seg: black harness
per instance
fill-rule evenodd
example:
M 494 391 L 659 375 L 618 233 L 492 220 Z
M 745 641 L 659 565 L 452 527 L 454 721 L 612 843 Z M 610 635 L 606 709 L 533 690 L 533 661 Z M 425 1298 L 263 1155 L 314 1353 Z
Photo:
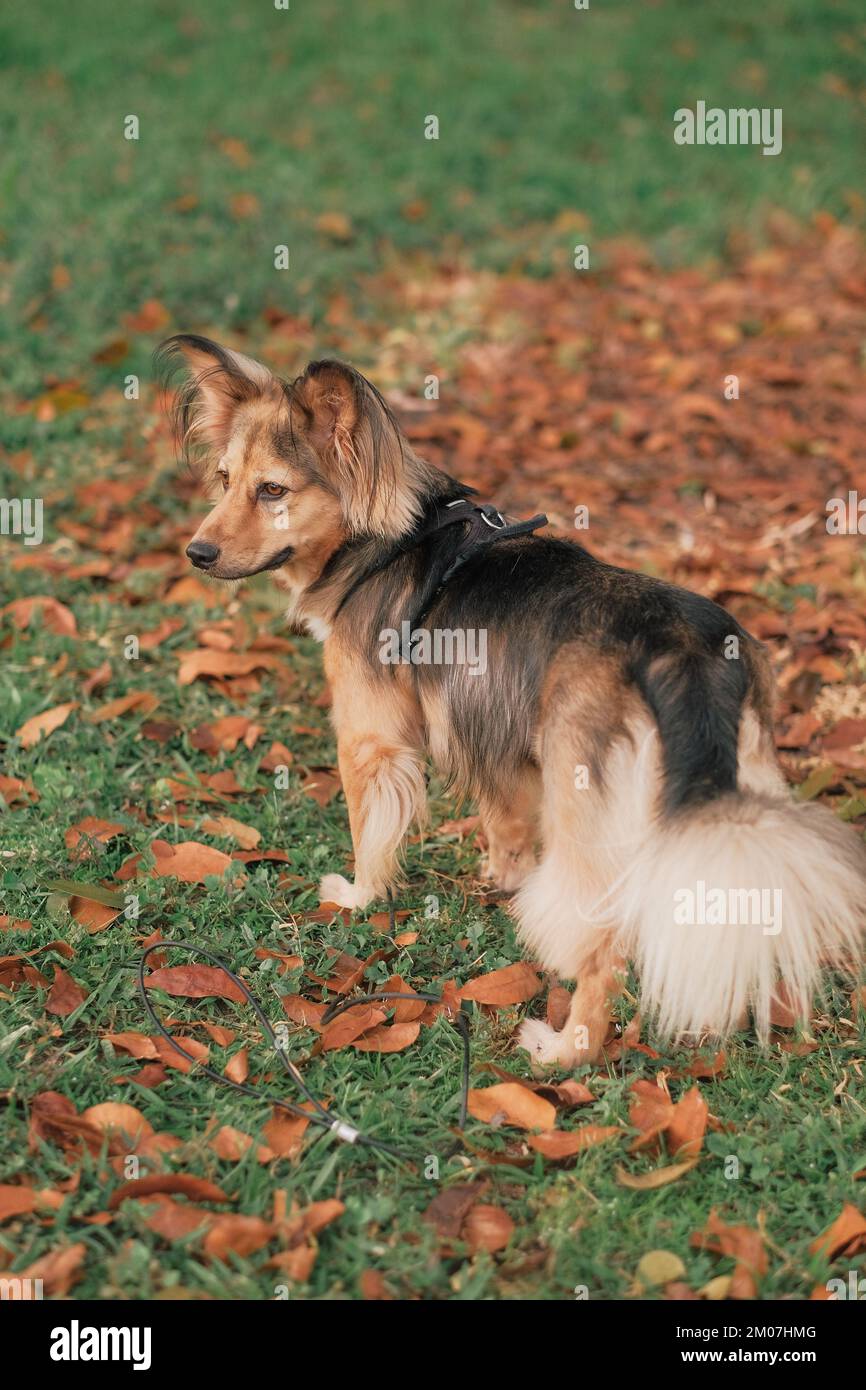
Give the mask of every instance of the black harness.
M 528 534 L 548 524 L 546 515 L 538 514 L 528 520 L 509 524 L 492 503 L 478 504 L 465 496 L 448 502 L 436 502 L 414 531 L 392 551 L 358 577 L 343 596 L 336 610 L 335 617 L 360 586 L 375 574 L 379 573 L 400 556 L 410 551 L 435 534 L 457 524 L 463 524 L 466 529 L 450 559 L 444 558 L 440 564 L 431 566 L 410 623 L 413 628 L 421 621 L 444 586 L 463 565 L 481 551 L 494 543 Z

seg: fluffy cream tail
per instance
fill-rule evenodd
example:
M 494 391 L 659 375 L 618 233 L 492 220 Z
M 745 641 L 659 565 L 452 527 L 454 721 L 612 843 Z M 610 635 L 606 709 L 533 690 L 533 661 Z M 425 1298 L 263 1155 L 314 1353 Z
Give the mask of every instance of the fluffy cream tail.
M 714 799 L 698 810 L 670 816 L 654 830 L 617 890 L 615 915 L 623 925 L 623 949 L 637 963 L 643 1004 L 667 1034 L 712 1032 L 720 1036 L 740 1026 L 747 1009 L 751 1010 L 758 1035 L 767 1038 L 772 1000 L 783 981 L 786 1000 L 808 1018 L 822 965 L 859 961 L 866 908 L 866 853 L 853 832 L 821 807 L 774 797 L 732 793 Z

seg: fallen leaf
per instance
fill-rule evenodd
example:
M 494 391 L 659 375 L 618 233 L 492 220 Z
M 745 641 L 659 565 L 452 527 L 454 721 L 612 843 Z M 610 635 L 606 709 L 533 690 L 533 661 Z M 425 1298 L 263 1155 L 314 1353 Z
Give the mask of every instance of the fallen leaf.
M 83 840 L 88 853 L 92 843 L 106 845 L 111 839 L 124 832 L 125 828 L 121 823 L 104 820 L 93 816 L 87 816 L 68 829 L 64 836 L 66 847 L 71 850 L 80 849 L 77 857 L 82 858 L 81 844 Z
M 252 850 L 260 843 L 261 835 L 258 830 L 226 815 L 206 818 L 202 822 L 202 828 L 206 833 L 233 839 L 245 850 Z
M 96 725 L 119 717 L 134 710 L 143 714 L 150 714 L 158 707 L 160 700 L 154 693 L 145 691 L 136 691 L 116 698 L 83 715 L 87 722 Z
M 421 1027 L 420 1021 L 395 1022 L 389 1025 L 375 1027 L 352 1041 L 352 1045 L 357 1051 L 389 1053 L 401 1051 L 416 1041 Z
M 245 995 L 221 967 L 191 964 L 181 966 L 165 967 L 152 971 L 146 978 L 145 982 L 148 989 L 157 988 L 172 996 L 195 998 L 217 997 L 239 1002 L 245 1002 Z
M 768 1266 L 766 1251 L 760 1232 L 744 1225 L 725 1225 L 713 1210 L 703 1231 L 695 1233 L 691 1238 L 691 1245 L 722 1255 L 734 1257 L 736 1264 L 729 1290 L 729 1296 L 734 1299 L 752 1299 L 757 1297 L 759 1280 L 766 1274 Z
M 0 1184 L 0 1222 L 35 1211 L 36 1206 L 36 1193 L 32 1188 L 11 1184 Z
M 54 981 L 46 1003 L 47 1012 L 61 1017 L 65 1017 L 71 1014 L 83 1004 L 88 996 L 86 992 L 74 981 L 70 975 L 61 968 L 54 965 Z
M 56 706 L 27 720 L 15 732 L 25 750 L 34 746 L 64 724 L 72 711 L 78 707 L 78 702 L 68 702 Z
M 552 1130 L 555 1123 L 555 1107 L 548 1101 L 517 1083 L 501 1083 L 482 1089 L 470 1089 L 469 1094 L 469 1112 L 475 1119 L 491 1123 L 505 1122 L 526 1129 Z
M 274 654 L 254 651 L 243 653 L 232 651 L 218 651 L 208 646 L 194 651 L 180 653 L 180 665 L 178 673 L 178 684 L 184 686 L 201 677 L 243 676 L 257 670 L 278 670 L 285 667 L 283 661 Z
M 668 1151 L 675 1159 L 695 1156 L 701 1149 L 709 1112 L 707 1103 L 696 1085 L 675 1104 L 665 1134 L 665 1140 Z
M 90 1106 L 83 1112 L 80 1118 L 86 1124 L 109 1136 L 117 1135 L 130 1140 L 133 1148 L 139 1140 L 149 1137 L 154 1133 L 152 1125 L 134 1106 L 120 1102 L 109 1101 Z
M 616 1179 L 622 1186 L 636 1190 L 652 1190 L 675 1182 L 696 1166 L 698 1159 L 693 1159 L 689 1161 L 656 1169 L 642 1174 L 633 1174 L 618 1164 L 616 1170 Z
M 249 1074 L 248 1050 L 242 1047 L 229 1061 L 224 1070 L 226 1078 L 237 1083 L 245 1083 Z
M 481 1250 L 494 1253 L 505 1248 L 510 1240 L 515 1228 L 514 1221 L 503 1209 L 495 1205 L 478 1203 L 472 1207 L 466 1216 L 461 1233 L 473 1254 Z
M 853 1204 L 845 1203 L 840 1214 L 828 1229 L 821 1235 L 815 1238 L 810 1245 L 810 1253 L 822 1255 L 829 1262 L 842 1252 L 850 1257 L 866 1247 L 866 1217 Z
M 425 1222 L 433 1226 L 443 1239 L 450 1240 L 458 1238 L 466 1217 L 472 1207 L 486 1191 L 488 1183 L 475 1183 L 473 1184 L 459 1184 L 444 1189 L 436 1195 L 425 1210 L 423 1218 Z
M 151 847 L 156 858 L 152 874 L 158 877 L 174 877 L 186 883 L 204 883 L 207 877 L 212 875 L 220 877 L 233 862 L 231 857 L 213 847 L 194 841 L 185 841 L 173 846 L 164 841 L 154 840 Z
M 69 1245 L 63 1246 L 49 1253 L 22 1269 L 16 1271 L 16 1278 L 22 1280 L 41 1281 L 43 1297 L 63 1299 L 67 1297 L 71 1289 L 82 1277 L 82 1267 L 86 1257 L 87 1247 L 82 1241 Z
M 682 1260 L 674 1253 L 664 1250 L 653 1250 L 645 1253 L 638 1263 L 636 1274 L 640 1282 L 647 1287 L 654 1287 L 685 1278 L 686 1270 Z
M 511 1005 L 526 1002 L 542 989 L 542 980 L 527 962 L 519 962 L 513 965 L 491 972 L 476 979 L 461 987 L 459 995 L 462 1000 L 471 1000 L 481 1004 L 499 1006 Z
M 225 1203 L 235 1200 L 227 1195 L 219 1187 L 205 1179 L 183 1173 L 163 1173 L 149 1176 L 127 1182 L 113 1192 L 108 1200 L 108 1210 L 115 1210 L 125 1201 L 131 1198 L 139 1198 L 156 1194 L 181 1194 L 195 1201 L 208 1201 L 218 1203 Z
M 41 595 L 20 598 L 9 603 L 0 610 L 0 615 L 9 614 L 14 625 L 20 630 L 29 627 L 37 613 L 44 628 L 57 635 L 74 637 L 78 635 L 75 616 L 69 608 L 54 597 Z
M 221 1215 L 214 1217 L 203 1242 L 203 1252 L 209 1258 L 228 1262 L 230 1254 L 245 1257 L 258 1251 L 272 1239 L 274 1234 L 273 1224 L 257 1216 L 233 1215 Z
M 620 1136 L 622 1132 L 617 1126 L 598 1126 L 589 1124 L 570 1131 L 551 1130 L 528 1137 L 527 1142 L 531 1148 L 552 1160 L 567 1158 L 616 1136 Z
M 159 1056 L 153 1040 L 146 1035 L 136 1032 L 121 1032 L 102 1035 L 115 1049 L 129 1053 L 133 1058 L 152 1060 Z

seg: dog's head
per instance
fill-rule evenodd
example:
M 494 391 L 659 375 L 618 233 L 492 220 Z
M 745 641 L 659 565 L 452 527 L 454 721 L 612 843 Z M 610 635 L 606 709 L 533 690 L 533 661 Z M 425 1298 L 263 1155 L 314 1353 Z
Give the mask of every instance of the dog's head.
M 339 361 L 313 361 L 295 381 L 285 382 L 249 357 L 194 335 L 178 335 L 162 345 L 159 355 L 167 377 L 179 363 L 186 371 L 186 381 L 176 398 L 175 423 L 178 440 L 187 454 L 200 458 L 215 505 L 186 548 L 192 563 L 218 579 L 238 579 L 266 570 L 283 571 L 289 566 L 311 583 L 332 553 L 347 539 L 360 536 L 396 538 L 410 530 L 419 508 L 410 480 L 412 463 L 417 463 L 381 395 L 361 374 Z

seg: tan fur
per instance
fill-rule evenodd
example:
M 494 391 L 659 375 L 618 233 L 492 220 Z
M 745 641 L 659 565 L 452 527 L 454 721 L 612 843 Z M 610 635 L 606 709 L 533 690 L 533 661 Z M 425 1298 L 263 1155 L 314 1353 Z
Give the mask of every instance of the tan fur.
M 348 809 L 355 856 L 355 884 L 336 874 L 327 875 L 321 885 L 321 898 L 344 907 L 362 907 L 383 893 L 398 877 L 398 851 L 411 822 L 424 819 L 425 801 L 423 737 L 418 707 L 406 682 L 386 679 L 358 660 L 354 652 L 334 637 L 325 643 L 325 668 L 333 694 L 332 717 L 337 734 L 338 762 Z

